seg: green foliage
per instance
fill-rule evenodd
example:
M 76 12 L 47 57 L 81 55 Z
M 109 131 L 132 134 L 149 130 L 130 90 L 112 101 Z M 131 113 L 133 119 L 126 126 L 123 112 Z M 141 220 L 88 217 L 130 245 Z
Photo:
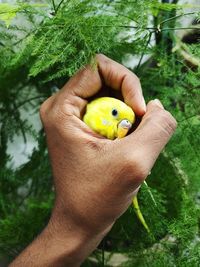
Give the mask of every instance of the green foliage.
M 12 257 L 21 251 L 39 232 L 45 225 L 47 223 L 52 205 L 53 196 L 52 189 L 50 167 L 44 140 L 39 136 L 39 147 L 33 151 L 29 161 L 16 170 L 12 170 L 11 168 L 1 166 L 0 177 L 0 186 L 1 190 L 0 195 L 0 212 L 1 216 L 0 223 L 0 256 L 5 255 Z M 9 162 L 9 158 L 7 158 L 5 162 Z
M 0 20 L 3 20 L 5 23 L 7 27 L 9 27 L 11 22 L 16 16 L 18 12 L 24 12 L 33 7 L 42 7 L 46 5 L 38 4 L 32 4 L 34 5 L 27 4 L 23 4 L 13 5 L 5 3 L 0 3 Z
M 138 61 L 133 71 L 140 77 L 146 100 L 160 98 L 166 107 L 177 119 L 179 126 L 169 145 L 161 155 L 147 180 L 157 205 L 155 205 L 146 187 L 142 185 L 138 197 L 142 212 L 151 230 L 149 236 L 138 220 L 132 207 L 119 219 L 100 247 L 112 253 L 105 257 L 108 266 L 112 254 L 117 252 L 127 256 L 127 262 L 119 266 L 187 267 L 198 267 L 200 261 L 199 220 L 200 157 L 198 151 L 200 147 L 200 110 L 199 106 L 200 96 L 199 62 L 200 48 L 198 42 L 183 45 L 172 28 L 180 27 L 179 19 L 186 14 L 185 7 L 178 4 L 162 3 L 157 1 L 91 0 L 45 1 L 40 5 L 21 1 L 13 4 L 0 4 L 0 37 L 0 177 L 0 257 L 7 257 L 11 259 L 16 255 L 43 229 L 49 218 L 54 197 L 50 166 L 43 131 L 32 120 L 33 114 L 37 114 L 41 102 L 64 84 L 80 67 L 92 62 L 96 53 L 103 53 L 120 62 L 125 62 L 130 55 L 135 56 Z M 19 166 L 14 165 L 15 161 L 8 148 L 15 144 L 20 136 L 25 147 L 29 142 L 30 135 L 36 147 L 30 152 L 25 162 Z M 98 266 L 103 266 L 99 250 L 93 254 Z M 90 257 L 83 266 L 95 266 Z M 144 55 L 148 55 L 149 59 L 143 64 Z M 185 53 L 190 56 L 185 58 Z

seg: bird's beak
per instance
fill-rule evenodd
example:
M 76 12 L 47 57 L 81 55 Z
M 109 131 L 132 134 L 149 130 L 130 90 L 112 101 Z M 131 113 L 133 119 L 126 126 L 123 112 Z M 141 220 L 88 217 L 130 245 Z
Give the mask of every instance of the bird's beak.
M 132 124 L 129 120 L 125 119 L 121 120 L 118 124 L 117 130 L 117 134 L 118 138 L 122 138 L 125 137 L 132 126 Z

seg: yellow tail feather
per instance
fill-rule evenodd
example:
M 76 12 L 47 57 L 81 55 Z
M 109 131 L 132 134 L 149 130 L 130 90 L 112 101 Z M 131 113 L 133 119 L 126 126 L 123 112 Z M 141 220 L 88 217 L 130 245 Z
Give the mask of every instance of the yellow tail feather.
M 138 203 L 137 196 L 135 196 L 132 201 L 133 205 L 134 208 L 137 216 L 140 221 L 144 227 L 147 231 L 149 234 L 150 232 L 150 230 L 142 214 Z

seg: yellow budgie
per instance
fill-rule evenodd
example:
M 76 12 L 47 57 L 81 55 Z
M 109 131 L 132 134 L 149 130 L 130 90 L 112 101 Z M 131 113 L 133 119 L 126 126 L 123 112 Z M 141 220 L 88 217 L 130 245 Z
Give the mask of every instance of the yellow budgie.
M 87 105 L 86 112 L 82 120 L 92 129 L 96 132 L 110 139 L 121 138 L 125 137 L 135 121 L 135 115 L 132 109 L 123 102 L 117 99 L 109 97 L 101 97 L 91 102 Z M 147 225 L 139 207 L 136 195 L 133 199 L 133 205 L 137 216 L 143 225 L 147 232 L 150 232 L 148 225 Z

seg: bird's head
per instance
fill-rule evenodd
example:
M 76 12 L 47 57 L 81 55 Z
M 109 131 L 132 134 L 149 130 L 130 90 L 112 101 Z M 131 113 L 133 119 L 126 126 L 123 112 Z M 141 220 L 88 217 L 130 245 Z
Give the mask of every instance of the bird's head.
M 89 103 L 87 109 L 86 114 L 84 117 L 84 121 L 94 130 L 102 135 L 103 135 L 110 139 L 119 138 L 125 137 L 132 126 L 135 120 L 135 115 L 132 109 L 123 102 L 117 99 L 109 97 L 101 97 Z

